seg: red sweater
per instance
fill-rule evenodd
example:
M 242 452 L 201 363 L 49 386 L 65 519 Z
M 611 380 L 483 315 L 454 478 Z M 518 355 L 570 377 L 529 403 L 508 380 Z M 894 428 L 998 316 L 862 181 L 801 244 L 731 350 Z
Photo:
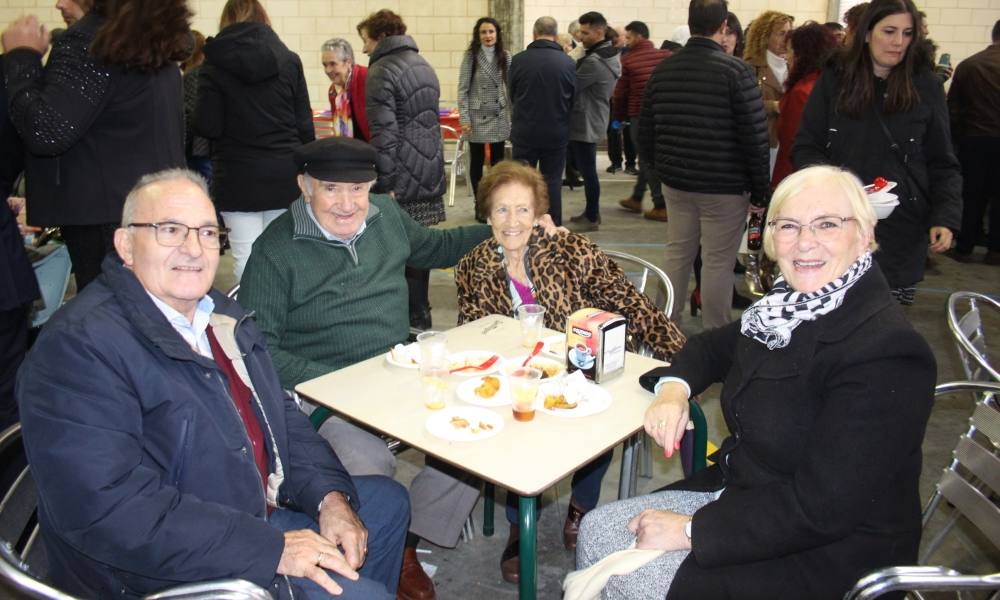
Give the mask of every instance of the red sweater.
M 643 94 L 647 83 L 653 71 L 661 61 L 672 55 L 670 51 L 655 48 L 650 40 L 641 40 L 632 45 L 621 57 L 622 73 L 616 85 L 613 95 L 613 118 L 624 121 L 631 117 L 637 117 L 640 113 Z
M 771 186 L 772 192 L 781 181 L 795 170 L 791 160 L 791 151 L 798 131 L 804 108 L 819 76 L 820 71 L 816 70 L 808 74 L 801 79 L 789 90 L 782 97 L 779 103 L 779 111 L 777 126 L 777 133 L 779 146 L 772 177 Z

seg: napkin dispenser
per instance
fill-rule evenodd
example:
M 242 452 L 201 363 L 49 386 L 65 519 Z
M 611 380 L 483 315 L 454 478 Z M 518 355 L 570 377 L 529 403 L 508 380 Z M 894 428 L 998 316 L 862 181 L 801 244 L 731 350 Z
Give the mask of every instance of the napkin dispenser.
M 625 344 L 627 323 L 624 317 L 615 313 L 594 308 L 584 308 L 573 313 L 567 318 L 566 333 L 567 346 L 566 359 L 567 374 L 580 370 L 585 377 L 598 383 L 609 380 L 623 372 L 626 348 Z

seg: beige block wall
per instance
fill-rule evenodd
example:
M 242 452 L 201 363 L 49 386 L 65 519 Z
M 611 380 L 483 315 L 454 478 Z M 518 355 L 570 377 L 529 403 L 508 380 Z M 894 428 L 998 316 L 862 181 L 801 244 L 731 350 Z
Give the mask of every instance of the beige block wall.
M 381 8 L 391 8 L 403 16 L 422 53 L 435 68 L 441 83 L 441 100 L 443 105 L 455 105 L 457 78 L 463 50 L 468 44 L 475 19 L 487 14 L 489 0 L 262 0 L 272 19 L 274 28 L 287 45 L 302 57 L 313 107 L 327 107 L 328 82 L 320 64 L 318 47 L 329 37 L 343 37 L 355 46 L 358 61 L 365 65 L 368 59 L 360 51 L 360 42 L 354 27 L 368 14 Z M 676 26 L 686 23 L 687 2 L 683 0 L 601 0 L 586 4 L 556 0 L 524 0 L 524 40 L 531 41 L 531 25 L 538 16 L 553 15 L 564 31 L 569 22 L 588 10 L 600 10 L 613 24 L 623 24 L 636 19 L 646 22 L 656 43 L 669 36 Z M 986 47 L 993 23 L 1000 19 L 1000 0 L 919 0 L 918 5 L 927 13 L 932 38 L 938 43 L 941 52 L 950 52 L 953 64 Z M 772 9 L 794 14 L 798 23 L 811 19 L 823 22 L 828 20 L 828 0 L 732 0 L 731 8 L 745 24 L 762 11 Z M 26 13 L 37 14 L 50 28 L 63 26 L 59 13 L 54 8 L 55 0 L 0 0 L 0 23 L 8 23 Z M 193 26 L 207 35 L 215 34 L 224 0 L 189 0 L 195 15 Z

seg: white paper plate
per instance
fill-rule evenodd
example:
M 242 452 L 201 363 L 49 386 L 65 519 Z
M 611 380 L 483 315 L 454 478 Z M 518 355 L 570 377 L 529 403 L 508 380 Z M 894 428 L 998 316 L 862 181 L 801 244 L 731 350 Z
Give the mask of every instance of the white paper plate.
M 425 424 L 427 431 L 436 437 L 451 441 L 463 442 L 480 441 L 497 435 L 504 427 L 504 421 L 502 417 L 489 409 L 477 407 L 448 407 L 429 416 Z M 464 419 L 468 424 L 464 427 L 453 424 L 453 419 Z
M 542 382 L 565 373 L 565 362 L 561 360 L 557 360 L 544 356 L 539 355 L 532 358 L 527 366 L 537 368 L 543 371 L 543 375 Z M 529 354 L 524 354 L 519 356 L 508 358 L 504 363 L 504 367 L 520 367 Z
M 563 333 L 546 337 L 541 340 L 545 345 L 542 350 L 542 353 L 564 362 L 566 355 L 566 337 Z
M 612 398 L 609 392 L 595 384 L 591 383 L 569 387 L 565 387 L 561 380 L 542 384 L 539 388 L 536 404 L 536 410 L 558 417 L 573 418 L 585 417 L 603 412 L 611 405 Z M 545 409 L 544 400 L 547 395 L 557 395 L 562 393 L 568 401 L 578 403 L 575 409 Z
M 473 405 L 489 407 L 506 406 L 510 404 L 509 387 L 505 377 L 498 375 L 491 375 L 499 380 L 500 386 L 495 395 L 486 399 L 474 392 L 483 382 L 485 375 L 478 376 L 467 380 L 457 386 L 456 390 L 456 394 L 460 400 Z
M 419 362 L 420 358 L 419 349 L 415 342 L 403 346 L 402 350 L 395 347 L 385 354 L 386 361 L 391 365 L 402 368 L 415 369 L 419 368 Z
M 451 354 L 449 358 L 449 371 L 468 365 L 469 366 L 480 365 L 496 354 L 488 351 L 465 351 Z M 455 372 L 451 375 L 466 377 L 474 377 L 489 374 L 498 371 L 504 362 L 501 356 L 497 361 L 487 369 L 481 370 L 475 370 L 471 369 Z

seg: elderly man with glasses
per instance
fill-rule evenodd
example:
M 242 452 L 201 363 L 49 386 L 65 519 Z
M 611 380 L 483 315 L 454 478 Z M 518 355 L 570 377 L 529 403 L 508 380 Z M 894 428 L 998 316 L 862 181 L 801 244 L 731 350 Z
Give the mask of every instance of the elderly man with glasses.
M 116 252 L 105 257 L 102 276 L 50 319 L 20 371 L 17 386 L 25 443 L 39 493 L 39 518 L 55 584 L 69 593 L 86 597 L 137 598 L 180 582 L 242 577 L 268 589 L 277 597 L 394 598 L 409 510 L 404 488 L 384 477 L 352 477 L 282 389 L 259 329 L 240 306 L 212 289 L 225 230 L 219 227 L 204 181 L 191 171 L 169 170 L 144 177 L 128 195 L 114 240 Z

